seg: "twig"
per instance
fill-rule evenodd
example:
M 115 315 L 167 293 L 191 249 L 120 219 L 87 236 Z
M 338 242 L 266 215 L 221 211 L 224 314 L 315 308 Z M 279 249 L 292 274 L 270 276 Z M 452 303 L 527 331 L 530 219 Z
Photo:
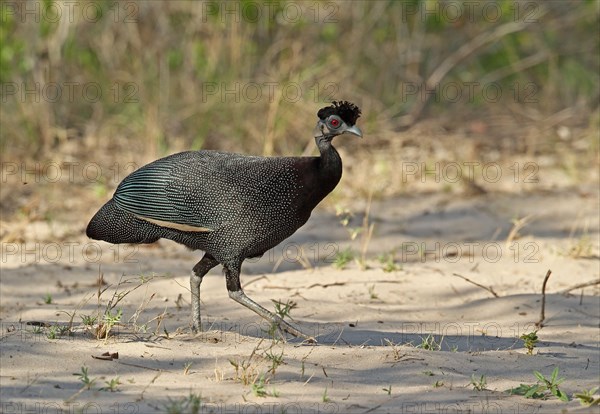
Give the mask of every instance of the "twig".
M 328 288 L 328 287 L 337 286 L 342 286 L 346 285 L 346 282 L 333 282 L 331 283 L 324 283 L 326 284 L 319 283 L 315 283 L 308 286 L 304 289 L 311 289 L 315 287 Z
M 158 373 L 155 379 L 164 371 L 158 368 L 154 368 L 141 365 L 137 364 L 120 361 L 115 361 L 117 364 L 124 365 L 137 368 L 140 368 L 153 371 L 157 371 Z M 143 389 L 142 395 L 144 391 L 147 387 Z M 153 379 L 151 383 L 154 381 Z
M 75 400 L 78 396 L 86 390 L 89 389 L 87 385 L 84 385 L 76 392 L 64 401 L 65 404 L 69 404 Z
M 373 185 L 369 192 L 367 204 L 364 215 L 362 228 L 367 230 L 363 234 L 361 244 L 361 260 L 360 266 L 365 268 L 366 257 L 367 251 L 373 234 L 374 228 L 375 223 L 370 223 L 370 214 L 372 203 L 374 189 Z
M 340 340 L 342 335 L 344 331 L 344 327 L 343 325 L 338 336 L 334 342 L 333 341 L 333 346 L 337 345 L 338 341 Z
M 320 283 L 314 283 L 310 285 L 306 286 L 301 286 L 291 287 L 275 285 L 264 285 L 264 289 L 278 289 L 289 290 L 293 289 L 302 290 L 306 290 L 311 289 L 317 287 L 326 288 L 336 286 L 343 286 L 351 284 L 364 284 L 364 280 L 354 282 L 350 281 L 344 282 Z M 399 280 L 395 280 L 383 279 L 381 280 L 371 280 L 368 282 L 376 284 L 379 283 L 400 284 L 406 282 Z
M 496 82 L 515 73 L 523 71 L 526 69 L 539 64 L 549 59 L 551 55 L 546 51 L 539 51 L 535 54 L 527 57 L 507 66 L 498 69 L 485 75 L 479 82 L 483 85 L 487 85 L 491 83 Z
M 600 284 L 600 279 L 596 280 L 594 280 L 589 282 L 581 283 L 568 288 L 560 292 L 561 294 L 565 294 L 573 290 L 580 289 L 578 288 L 583 288 Z
M 491 293 L 494 297 L 498 298 L 499 296 L 493 289 L 492 287 L 487 287 L 471 280 L 459 274 L 455 273 L 453 273 L 453 277 L 454 276 L 461 278 L 466 281 Z
M 262 275 L 262 276 L 254 278 L 248 281 L 244 284 L 244 288 L 245 288 L 254 283 L 264 279 L 268 279 L 269 278 L 265 275 Z
M 159 371 L 153 378 L 144 388 L 141 393 L 139 397 L 136 401 L 139 401 L 144 400 L 144 395 L 149 386 L 153 384 L 156 380 L 162 373 L 162 371 Z
M 440 64 L 420 87 L 419 92 L 423 90 L 435 90 L 435 88 L 448 73 L 461 62 L 465 60 L 476 51 L 487 45 L 491 44 L 508 35 L 526 29 L 530 23 L 519 21 L 515 21 L 503 24 L 490 31 L 482 33 L 465 44 L 449 56 Z M 404 115 L 399 119 L 404 126 L 411 126 L 419 117 L 426 105 L 431 95 L 426 93 L 424 98 L 416 103 L 408 115 Z
M 544 326 L 543 322 L 545 318 L 545 314 L 546 288 L 547 282 L 551 274 L 551 270 L 548 270 L 544 279 L 542 287 L 542 300 L 541 307 L 540 318 L 536 325 L 538 328 L 542 328 Z
M 513 220 L 513 226 L 508 235 L 505 243 L 507 248 L 510 248 L 510 244 L 519 236 L 519 231 L 529 224 L 533 215 L 529 215 L 522 218 Z

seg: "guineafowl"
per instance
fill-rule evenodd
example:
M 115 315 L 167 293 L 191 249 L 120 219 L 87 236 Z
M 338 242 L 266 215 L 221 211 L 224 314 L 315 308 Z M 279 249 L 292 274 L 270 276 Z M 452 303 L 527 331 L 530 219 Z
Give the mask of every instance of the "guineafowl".
M 307 221 L 316 205 L 335 188 L 342 176 L 342 161 L 331 142 L 334 137 L 347 132 L 362 138 L 362 132 L 355 124 L 361 113 L 357 106 L 347 101 L 335 102 L 331 105 L 320 109 L 314 137 L 321 156 L 315 157 L 269 157 L 251 156 L 207 150 L 181 152 L 152 162 L 131 173 L 119 185 L 112 198 L 93 217 L 87 227 L 87 237 L 112 243 L 152 243 L 161 238 L 167 238 L 193 249 L 204 251 L 203 257 L 193 268 L 191 276 L 192 330 L 196 333 L 200 328 L 200 286 L 203 278 L 208 271 L 219 264 L 223 265 L 228 293 L 231 298 L 271 322 L 281 331 L 309 340 L 313 339 L 245 295 L 240 284 L 240 272 L 243 261 L 248 258 L 259 257 L 291 235 Z

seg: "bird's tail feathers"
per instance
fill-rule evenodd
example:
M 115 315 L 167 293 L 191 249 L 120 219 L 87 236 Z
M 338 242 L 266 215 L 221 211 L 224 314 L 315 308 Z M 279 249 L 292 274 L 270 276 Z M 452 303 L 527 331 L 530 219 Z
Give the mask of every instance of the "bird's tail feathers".
M 152 234 L 151 228 L 151 224 L 137 218 L 133 215 L 118 208 L 115 204 L 112 198 L 96 213 L 87 226 L 86 233 L 89 238 L 97 240 L 102 240 L 113 244 L 128 243 L 152 243 L 159 239 L 159 236 Z

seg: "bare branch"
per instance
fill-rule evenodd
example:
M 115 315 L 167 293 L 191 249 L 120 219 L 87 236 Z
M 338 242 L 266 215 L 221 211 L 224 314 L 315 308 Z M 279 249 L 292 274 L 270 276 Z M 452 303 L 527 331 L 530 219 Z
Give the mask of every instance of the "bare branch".
M 551 270 L 548 270 L 544 279 L 542 287 L 542 300 L 541 307 L 540 318 L 538 322 L 535 323 L 538 328 L 542 328 L 544 326 L 543 324 L 545 317 L 545 312 L 546 292 L 546 288 L 547 282 L 551 274 Z
M 472 284 L 485 290 L 489 292 L 495 297 L 499 297 L 499 295 L 494 291 L 492 287 L 487 287 L 471 280 L 459 274 L 455 273 L 452 275 L 460 278 Z
M 571 291 L 578 289 L 596 285 L 600 284 L 600 279 L 598 279 L 592 281 L 578 284 L 563 290 L 559 293 L 564 294 L 568 293 Z

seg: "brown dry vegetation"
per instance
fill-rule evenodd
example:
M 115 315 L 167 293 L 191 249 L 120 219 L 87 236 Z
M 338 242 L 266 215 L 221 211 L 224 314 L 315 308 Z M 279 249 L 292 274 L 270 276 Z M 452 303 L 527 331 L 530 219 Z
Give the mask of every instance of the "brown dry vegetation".
M 373 193 L 381 197 L 417 190 L 463 191 L 462 182 L 424 180 L 425 169 L 453 162 L 501 162 L 506 177 L 513 163 L 537 162 L 544 170 L 541 184 L 572 183 L 597 179 L 598 155 L 598 2 L 499 2 L 491 11 L 482 4 L 457 9 L 446 4 L 386 1 L 358 2 L 282 2 L 268 7 L 260 3 L 175 2 L 75 3 L 70 13 L 63 3 L 39 3 L 37 21 L 21 1 L 2 8 L 2 125 L 0 129 L 3 169 L 2 220 L 19 216 L 30 220 L 56 217 L 75 206 L 86 216 L 92 211 L 90 196 L 106 199 L 128 171 L 158 157 L 184 149 L 210 148 L 269 155 L 295 155 L 315 153 L 310 134 L 317 110 L 326 100 L 347 99 L 357 102 L 364 112 L 360 122 L 366 137 L 364 141 L 338 140 L 346 162 L 346 178 L 340 196 Z M 418 174 L 406 176 L 403 162 L 418 162 Z M 63 175 L 58 183 L 49 182 L 57 165 Z

